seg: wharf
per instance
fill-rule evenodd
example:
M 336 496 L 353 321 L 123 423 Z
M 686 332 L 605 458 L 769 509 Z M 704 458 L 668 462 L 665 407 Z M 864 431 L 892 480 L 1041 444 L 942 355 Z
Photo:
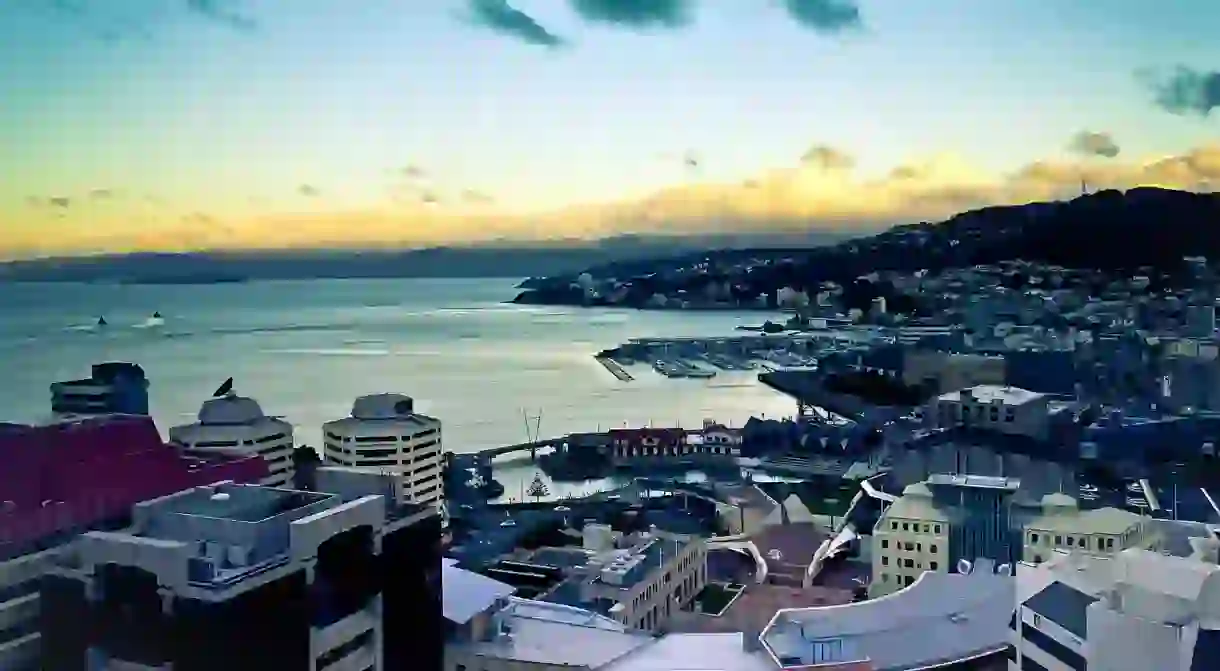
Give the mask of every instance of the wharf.
M 625 382 L 629 382 L 634 380 L 633 376 L 624 369 L 623 366 L 613 359 L 606 356 L 596 356 L 595 358 L 612 374 L 619 380 Z

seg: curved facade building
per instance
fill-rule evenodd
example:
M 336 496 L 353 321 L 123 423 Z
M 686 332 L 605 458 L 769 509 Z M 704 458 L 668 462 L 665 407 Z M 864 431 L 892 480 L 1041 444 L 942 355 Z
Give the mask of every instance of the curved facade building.
M 404 497 L 416 503 L 441 506 L 444 500 L 443 477 L 443 455 L 441 423 L 438 419 L 415 412 L 413 398 L 401 394 L 385 393 L 360 397 L 355 400 L 350 417 L 327 422 L 323 427 L 323 457 L 326 464 L 377 470 L 396 475 L 401 479 Z
M 196 423 L 172 427 L 169 431 L 170 440 L 190 455 L 203 455 L 220 452 L 260 456 L 267 465 L 268 474 L 259 484 L 272 487 L 290 487 L 294 476 L 292 455 L 294 446 L 293 425 L 281 419 L 265 415 L 259 404 L 253 399 L 232 394 L 222 397 L 209 399 L 201 405 Z

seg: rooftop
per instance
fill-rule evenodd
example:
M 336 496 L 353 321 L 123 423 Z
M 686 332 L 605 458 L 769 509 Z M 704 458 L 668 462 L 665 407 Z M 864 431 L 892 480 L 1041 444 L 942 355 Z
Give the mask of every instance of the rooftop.
M 442 568 L 443 614 L 446 619 L 457 624 L 464 624 L 478 614 L 489 610 L 499 602 L 512 595 L 515 590 L 512 586 L 456 566 L 456 560 L 445 559 Z
M 56 541 L 60 534 L 80 533 L 108 519 L 127 516 L 135 503 L 200 485 L 225 480 L 244 482 L 257 481 L 266 476 L 266 464 L 261 458 L 218 455 L 207 457 L 186 457 L 164 444 L 152 419 L 142 416 L 108 416 L 42 426 L 6 425 L 0 431 L 0 459 L 5 465 L 0 477 L 0 499 L 6 503 L 0 514 L 0 556 L 32 551 Z
M 947 393 L 938 397 L 939 401 L 956 402 L 971 398 L 978 403 L 991 403 L 995 402 L 1005 405 L 1021 405 L 1045 398 L 1045 394 L 1038 393 L 1015 387 L 992 385 L 979 385 L 966 389 Z
M 774 666 L 761 649 L 747 651 L 743 643 L 744 632 L 726 633 L 678 633 L 666 635 L 650 645 L 643 646 L 611 663 L 603 671 L 705 671 L 709 669 L 731 669 L 735 671 L 774 671 Z
M 763 634 L 763 641 L 781 663 L 789 666 L 869 661 L 877 670 L 921 668 L 969 658 L 1004 649 L 1009 639 L 1008 625 L 1012 612 L 1015 594 L 1015 581 L 1011 576 L 994 573 L 990 562 L 979 560 L 971 574 L 925 572 L 909 587 L 881 598 L 849 605 L 778 612 Z M 816 661 L 814 641 L 827 644 L 816 648 L 822 656 Z
M 579 608 L 558 604 L 508 597 L 507 604 L 499 613 L 512 630 L 512 637 L 501 637 L 492 641 L 454 644 L 473 654 L 532 664 L 598 669 L 652 643 L 653 637 L 628 631 L 625 626 L 611 619 Z M 623 669 L 635 669 L 628 665 Z
M 1090 605 L 1098 600 L 1097 597 L 1078 590 L 1061 582 L 1053 582 L 1025 601 L 1023 605 L 1038 614 L 1049 619 L 1081 639 L 1087 638 L 1087 610 Z

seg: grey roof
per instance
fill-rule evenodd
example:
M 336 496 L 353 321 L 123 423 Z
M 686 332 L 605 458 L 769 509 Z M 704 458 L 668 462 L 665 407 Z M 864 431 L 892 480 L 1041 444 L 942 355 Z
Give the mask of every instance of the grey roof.
M 868 660 L 877 671 L 930 667 L 978 656 L 1003 649 L 1010 641 L 1009 623 L 1015 597 L 1015 579 L 984 569 L 985 563 L 980 561 L 971 575 L 926 572 L 911 586 L 884 597 L 850 605 L 804 609 L 780 610 L 764 632 L 763 641 L 777 656 L 791 665 L 812 663 L 813 641 L 839 639 L 841 662 Z
M 487 610 L 499 600 L 510 596 L 516 589 L 512 586 L 458 567 L 447 560 L 442 567 L 443 614 L 446 619 L 457 624 L 464 624 L 478 614 Z
M 1050 584 L 1024 602 L 1025 606 L 1034 612 L 1054 622 L 1082 640 L 1087 638 L 1087 607 L 1098 600 L 1090 595 L 1057 581 Z

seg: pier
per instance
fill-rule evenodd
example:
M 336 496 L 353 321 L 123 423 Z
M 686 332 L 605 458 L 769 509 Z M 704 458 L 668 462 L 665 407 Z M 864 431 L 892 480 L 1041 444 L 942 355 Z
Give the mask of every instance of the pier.
M 629 382 L 634 380 L 633 376 L 625 370 L 623 366 L 613 359 L 609 357 L 601 356 L 597 356 L 596 359 L 612 374 L 619 380 L 625 382 Z

